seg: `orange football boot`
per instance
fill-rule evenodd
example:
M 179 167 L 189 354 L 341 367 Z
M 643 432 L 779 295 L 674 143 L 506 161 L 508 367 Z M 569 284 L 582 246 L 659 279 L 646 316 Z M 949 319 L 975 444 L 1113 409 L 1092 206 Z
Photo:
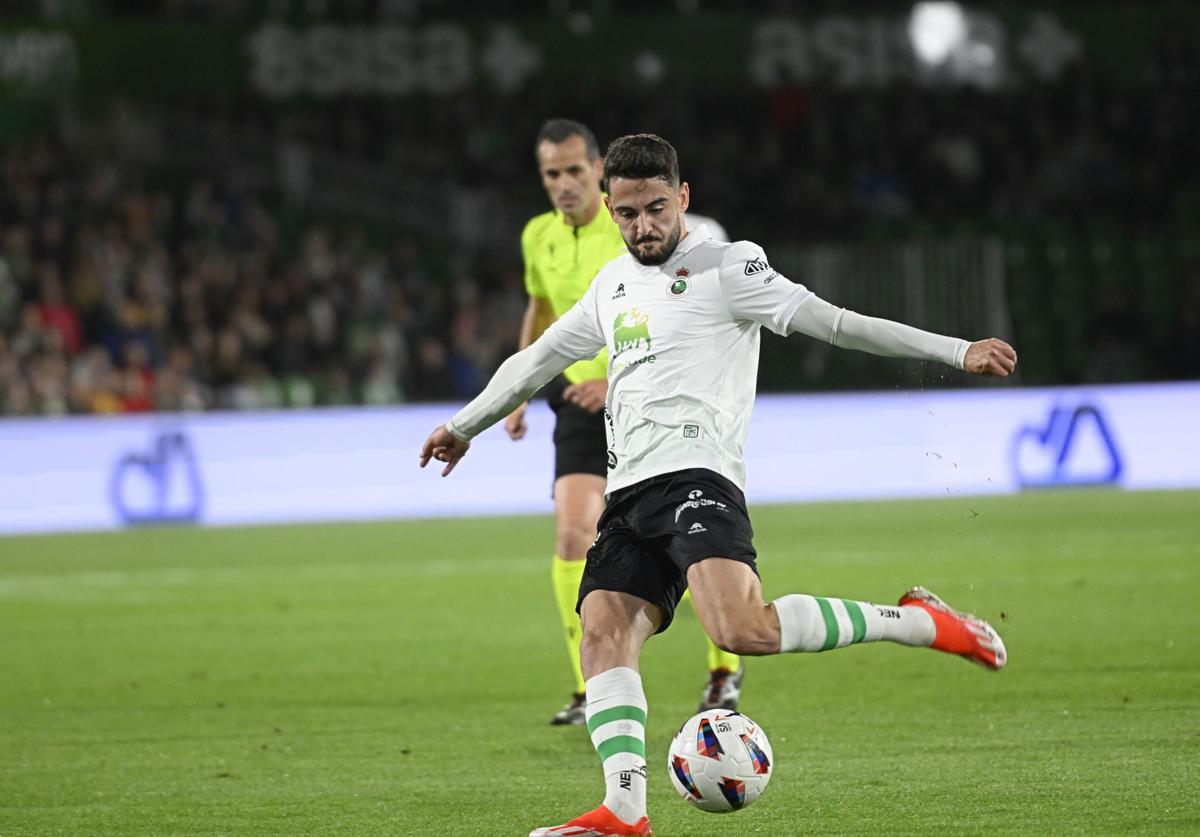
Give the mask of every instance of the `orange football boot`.
M 538 828 L 530 832 L 530 837 L 648 837 L 653 834 L 647 817 L 643 817 L 635 824 L 628 824 L 617 818 L 607 806 L 602 805 L 597 808 L 578 817 L 562 825 Z
M 953 609 L 937 596 L 923 587 L 918 586 L 912 588 L 899 599 L 899 606 L 920 607 L 930 614 L 935 624 L 936 633 L 932 648 L 961 656 L 990 670 L 998 670 L 1004 667 L 1007 661 L 1006 649 L 1001 638 L 989 623 L 971 614 Z

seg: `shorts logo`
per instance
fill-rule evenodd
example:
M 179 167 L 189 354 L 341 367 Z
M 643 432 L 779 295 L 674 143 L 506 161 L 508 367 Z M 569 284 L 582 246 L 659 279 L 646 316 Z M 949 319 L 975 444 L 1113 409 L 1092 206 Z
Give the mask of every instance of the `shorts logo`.
M 677 524 L 683 511 L 690 509 L 695 509 L 705 506 L 714 506 L 718 509 L 727 513 L 728 509 L 727 505 L 722 502 L 704 498 L 702 490 L 691 490 L 688 495 L 688 500 L 677 507 L 675 511 L 675 521 Z M 700 524 L 693 524 L 693 528 L 689 530 L 689 534 L 699 531 L 705 531 L 702 526 L 698 531 L 694 528 Z
M 687 534 L 689 535 L 707 532 L 708 530 L 698 522 L 694 522 L 688 530 Z

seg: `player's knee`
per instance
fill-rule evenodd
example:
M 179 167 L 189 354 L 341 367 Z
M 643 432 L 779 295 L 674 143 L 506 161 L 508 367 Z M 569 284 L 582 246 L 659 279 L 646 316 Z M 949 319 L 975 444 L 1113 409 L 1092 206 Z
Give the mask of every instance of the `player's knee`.
M 729 619 L 721 622 L 710 636 L 714 644 L 723 651 L 742 656 L 757 656 L 776 653 L 780 649 L 777 634 L 764 620 L 748 619 Z
M 585 558 L 588 549 L 595 538 L 595 531 L 589 527 L 581 527 L 574 525 L 560 525 L 556 532 L 556 553 L 561 557 L 567 560 L 577 560 Z

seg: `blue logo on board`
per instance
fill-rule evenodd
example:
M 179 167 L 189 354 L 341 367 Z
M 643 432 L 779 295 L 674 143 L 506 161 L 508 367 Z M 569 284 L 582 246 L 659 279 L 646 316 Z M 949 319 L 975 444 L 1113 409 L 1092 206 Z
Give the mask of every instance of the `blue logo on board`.
M 1017 433 L 1012 444 L 1012 457 L 1015 476 L 1020 487 L 1027 488 L 1109 484 L 1119 482 L 1123 469 L 1123 462 L 1113 434 L 1101 410 L 1089 403 L 1073 407 L 1056 406 L 1051 411 L 1044 425 L 1023 426 Z
M 127 525 L 141 525 L 194 522 L 200 519 L 203 510 L 204 494 L 198 461 L 188 437 L 180 429 L 158 433 L 147 451 L 132 451 L 122 456 L 114 466 L 110 482 L 110 497 L 112 505 L 120 520 Z

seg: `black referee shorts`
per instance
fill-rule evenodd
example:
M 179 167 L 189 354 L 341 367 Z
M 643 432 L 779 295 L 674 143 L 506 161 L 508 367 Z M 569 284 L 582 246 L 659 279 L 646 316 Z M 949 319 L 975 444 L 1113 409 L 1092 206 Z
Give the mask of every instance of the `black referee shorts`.
M 603 409 L 592 413 L 564 400 L 563 392 L 570 383 L 560 375 L 544 388 L 548 404 L 557 417 L 553 437 L 555 448 L 555 479 L 570 474 L 592 474 L 603 478 L 607 476 L 607 442 Z
M 611 493 L 598 525 L 599 535 L 588 552 L 576 610 L 591 591 L 606 590 L 630 594 L 661 607 L 664 617 L 659 633 L 670 625 L 677 605 L 687 586 L 686 573 L 692 564 L 714 556 L 745 562 L 757 575 L 756 552 L 752 543 L 753 534 L 743 492 L 730 480 L 710 470 L 696 468 L 659 475 Z

